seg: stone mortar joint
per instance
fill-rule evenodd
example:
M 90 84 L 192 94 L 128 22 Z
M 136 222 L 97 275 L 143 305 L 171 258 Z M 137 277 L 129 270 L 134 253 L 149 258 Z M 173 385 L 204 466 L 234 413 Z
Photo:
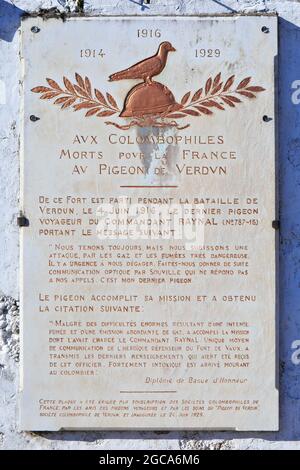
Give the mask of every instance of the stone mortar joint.
M 17 362 L 19 361 L 19 354 L 20 350 L 19 343 L 19 303 L 20 302 L 9 296 L 0 296 L 0 351 L 7 354 L 11 357 Z

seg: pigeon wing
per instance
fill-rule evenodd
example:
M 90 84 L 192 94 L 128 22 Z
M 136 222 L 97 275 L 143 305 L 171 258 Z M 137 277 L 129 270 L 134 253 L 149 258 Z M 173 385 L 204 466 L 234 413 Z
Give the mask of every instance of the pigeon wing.
M 116 73 L 111 76 L 112 79 L 123 79 L 121 78 L 139 79 L 143 77 L 143 76 L 147 74 L 151 75 L 151 72 L 154 71 L 161 66 L 161 61 L 156 55 L 145 60 L 141 61 L 125 70 Z
M 129 68 L 128 70 L 132 75 L 136 75 L 139 79 L 142 75 L 149 74 L 151 75 L 151 72 L 156 70 L 156 69 L 160 67 L 161 63 L 160 59 L 155 56 L 148 59 L 142 61 Z

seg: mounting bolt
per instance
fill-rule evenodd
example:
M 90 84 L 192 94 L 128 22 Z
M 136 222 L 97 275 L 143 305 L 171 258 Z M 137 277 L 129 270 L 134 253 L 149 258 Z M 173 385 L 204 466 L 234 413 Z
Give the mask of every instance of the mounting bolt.
M 31 28 L 31 32 L 36 33 L 40 32 L 40 28 L 36 26 L 34 26 Z
M 265 26 L 264 25 L 261 29 L 262 32 L 266 34 L 270 32 L 269 28 Z
M 18 216 L 17 219 L 17 225 L 20 227 L 28 227 L 29 225 L 29 221 L 25 216 L 22 211 L 20 211 Z
M 262 119 L 263 119 L 264 122 L 269 122 L 273 119 L 272 118 L 266 115 L 264 115 Z
M 36 122 L 36 121 L 40 120 L 40 118 L 34 115 L 30 115 L 30 119 L 32 122 Z

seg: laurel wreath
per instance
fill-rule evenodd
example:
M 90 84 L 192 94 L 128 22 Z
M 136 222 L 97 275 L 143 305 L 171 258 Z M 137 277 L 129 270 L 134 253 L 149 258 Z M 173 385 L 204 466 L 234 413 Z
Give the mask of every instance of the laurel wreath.
M 238 104 L 242 102 L 242 97 L 255 98 L 257 93 L 265 91 L 263 87 L 250 84 L 252 77 L 247 77 L 240 81 L 236 87 L 234 87 L 235 75 L 231 76 L 223 83 L 220 72 L 213 78 L 208 78 L 203 88 L 198 89 L 195 93 L 187 92 L 182 98 L 179 107 L 177 106 L 176 111 L 169 111 L 160 115 L 163 118 L 181 119 L 190 116 L 212 115 L 215 110 L 225 110 L 226 105 L 233 108 Z M 63 77 L 64 89 L 53 79 L 45 78 L 49 86 L 39 86 L 32 88 L 32 92 L 41 94 L 40 99 L 49 100 L 54 99 L 54 104 L 59 105 L 64 109 L 72 107 L 74 111 L 86 110 L 85 116 L 107 117 L 121 112 L 114 97 L 106 91 L 105 95 L 95 88 L 93 89 L 90 81 L 88 77 L 84 78 L 76 72 L 75 76 L 76 82 L 72 84 L 68 78 Z
M 54 104 L 61 105 L 61 109 L 72 107 L 75 112 L 83 109 L 87 109 L 85 116 L 107 117 L 121 112 L 114 98 L 108 93 L 106 93 L 106 98 L 96 87 L 94 90 L 94 97 L 93 94 L 91 83 L 88 77 L 82 78 L 77 72 L 75 75 L 76 83 L 72 84 L 68 78 L 64 77 L 63 78 L 65 89 L 62 89 L 57 82 L 50 78 L 46 78 L 49 87 L 42 86 L 38 86 L 30 90 L 35 93 L 41 93 L 40 99 L 49 100 L 55 98 Z
M 181 100 L 181 107 L 178 112 L 166 114 L 166 117 L 177 119 L 191 116 L 212 115 L 214 110 L 211 108 L 215 108 L 219 110 L 225 110 L 225 105 L 234 108 L 237 104 L 242 102 L 241 97 L 244 96 L 251 99 L 256 97 L 256 93 L 266 91 L 264 87 L 250 85 L 251 77 L 247 77 L 240 81 L 236 88 L 233 88 L 235 79 L 235 75 L 230 76 L 225 83 L 221 81 L 221 73 L 218 73 L 214 79 L 210 77 L 206 82 L 205 87 L 198 90 L 193 94 L 189 92 L 186 93 Z

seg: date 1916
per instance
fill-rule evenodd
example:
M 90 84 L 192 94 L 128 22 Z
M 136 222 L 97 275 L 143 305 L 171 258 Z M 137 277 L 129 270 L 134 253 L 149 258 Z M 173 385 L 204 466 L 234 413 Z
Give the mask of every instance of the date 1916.
M 161 31 L 158 29 L 149 29 L 146 28 L 142 29 L 138 29 L 137 32 L 137 37 L 140 38 L 160 38 L 161 36 Z

